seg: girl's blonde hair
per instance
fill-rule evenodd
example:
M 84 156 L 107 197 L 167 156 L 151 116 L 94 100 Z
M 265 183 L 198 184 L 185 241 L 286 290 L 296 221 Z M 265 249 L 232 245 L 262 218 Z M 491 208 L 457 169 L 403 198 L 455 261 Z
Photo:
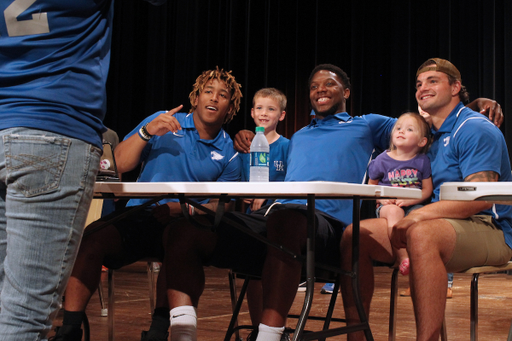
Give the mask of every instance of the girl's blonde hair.
M 418 113 L 414 112 L 405 112 L 398 118 L 393 127 L 391 135 L 395 132 L 398 123 L 400 119 L 406 116 L 412 117 L 416 120 L 418 124 L 420 129 L 421 137 L 427 137 L 427 143 L 420 149 L 419 153 L 424 154 L 427 152 L 431 144 L 431 134 L 430 125 L 426 122 L 425 118 Z M 390 145 L 389 150 L 396 150 L 396 146 L 393 143 L 392 137 L 390 140 Z

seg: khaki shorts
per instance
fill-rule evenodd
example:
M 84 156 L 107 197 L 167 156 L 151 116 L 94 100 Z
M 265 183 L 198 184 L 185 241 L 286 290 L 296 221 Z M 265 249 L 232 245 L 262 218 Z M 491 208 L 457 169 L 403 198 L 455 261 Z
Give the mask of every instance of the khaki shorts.
M 477 215 L 464 219 L 444 219 L 454 227 L 457 236 L 455 250 L 451 258 L 446 265 L 447 272 L 459 272 L 475 266 L 492 265 L 502 265 L 512 259 L 512 249 L 506 244 L 502 230 L 494 226 L 491 216 L 483 215 Z

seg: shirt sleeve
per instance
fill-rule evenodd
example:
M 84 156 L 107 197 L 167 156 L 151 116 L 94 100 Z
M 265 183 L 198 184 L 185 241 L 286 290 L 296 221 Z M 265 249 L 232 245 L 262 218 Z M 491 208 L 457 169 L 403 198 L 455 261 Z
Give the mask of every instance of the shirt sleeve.
M 366 120 L 371 130 L 373 138 L 373 145 L 383 151 L 389 147 L 389 143 L 392 129 L 397 119 L 384 116 L 376 114 L 368 114 L 361 117 Z
M 375 159 L 371 161 L 368 168 L 368 173 L 369 179 L 374 180 L 379 180 L 383 178 L 382 173 L 380 170 L 376 161 L 376 159 Z
M 240 156 L 238 152 L 236 152 L 231 158 L 220 176 L 217 180 L 218 182 L 239 181 L 240 181 L 241 177 L 241 172 L 242 164 Z
M 423 154 L 422 153 L 423 166 L 422 173 L 423 179 L 427 179 L 431 177 L 432 175 L 431 165 L 430 160 L 427 155 Z
M 498 128 L 484 117 L 480 118 L 472 118 L 463 123 L 454 134 L 453 138 L 455 143 L 457 156 L 459 162 L 462 179 L 472 174 L 485 171 L 493 171 L 500 175 L 501 163 L 501 158 L 503 145 L 502 141 L 503 137 Z

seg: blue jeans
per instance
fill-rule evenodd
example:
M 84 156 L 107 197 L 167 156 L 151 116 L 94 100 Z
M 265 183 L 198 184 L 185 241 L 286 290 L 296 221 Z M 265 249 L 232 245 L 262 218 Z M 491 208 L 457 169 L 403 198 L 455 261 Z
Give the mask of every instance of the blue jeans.
M 28 128 L 11 128 L 0 131 L 0 336 L 0 340 L 46 340 L 46 336 L 51 329 L 53 319 L 57 313 L 62 295 L 70 275 L 79 246 L 93 191 L 101 150 L 82 141 L 57 134 Z

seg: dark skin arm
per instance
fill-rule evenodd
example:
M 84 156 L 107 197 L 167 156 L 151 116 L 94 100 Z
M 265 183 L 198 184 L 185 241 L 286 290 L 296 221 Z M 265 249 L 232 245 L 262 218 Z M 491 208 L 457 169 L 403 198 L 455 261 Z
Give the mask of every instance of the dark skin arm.
M 252 140 L 255 135 L 254 133 L 248 130 L 241 130 L 236 134 L 234 142 L 234 147 L 238 152 L 245 153 L 249 153 L 250 151 L 250 147 Z
M 498 127 L 500 127 L 504 119 L 504 115 L 501 108 L 500 104 L 493 100 L 485 98 L 478 98 L 472 102 L 467 105 L 467 107 L 475 111 L 479 112 L 485 116 L 486 116 Z
M 147 142 L 141 139 L 137 133 L 127 139 L 118 144 L 118 145 L 115 149 L 115 156 L 118 172 L 123 173 L 133 170 L 140 162 L 140 156 L 144 148 L 147 144 Z M 158 116 L 152 121 L 147 124 L 148 134 L 161 136 L 170 131 L 175 132 L 181 129 L 181 127 L 176 119 L 173 115 L 178 112 L 183 106 L 181 105 Z
M 485 98 L 478 98 L 472 102 L 467 105 L 467 107 L 484 115 L 488 117 L 496 126 L 500 127 L 504 119 L 504 115 L 502 110 L 500 104 L 493 100 Z M 251 131 L 247 130 L 240 130 L 236 135 L 234 141 L 234 147 L 238 152 L 245 153 L 250 153 L 250 145 L 255 134 Z

